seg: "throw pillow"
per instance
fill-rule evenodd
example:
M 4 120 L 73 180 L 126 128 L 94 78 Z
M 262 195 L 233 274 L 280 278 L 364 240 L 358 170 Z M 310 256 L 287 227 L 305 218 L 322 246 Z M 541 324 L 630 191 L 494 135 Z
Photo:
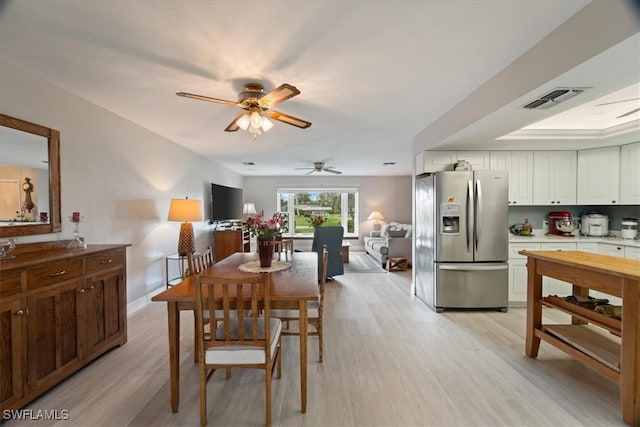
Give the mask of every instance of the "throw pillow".
M 406 233 L 406 231 L 404 230 L 391 230 L 388 232 L 388 236 L 392 238 L 394 237 L 398 238 L 399 237 L 405 237 Z

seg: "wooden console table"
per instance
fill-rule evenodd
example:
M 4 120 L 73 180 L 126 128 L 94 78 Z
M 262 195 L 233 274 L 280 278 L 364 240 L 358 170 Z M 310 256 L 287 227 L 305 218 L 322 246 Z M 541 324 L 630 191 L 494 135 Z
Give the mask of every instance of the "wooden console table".
M 527 300 L 526 355 L 533 358 L 537 357 L 541 339 L 553 345 L 609 379 L 619 384 L 623 421 L 631 425 L 640 425 L 640 261 L 604 255 L 575 251 L 519 251 L 521 255 L 527 256 L 528 285 Z M 563 299 L 551 297 L 542 298 L 542 275 L 573 283 L 573 295 L 587 295 L 590 288 L 622 299 L 622 320 L 615 319 L 581 307 L 565 303 Z M 542 309 L 543 305 L 564 311 L 572 316 L 571 325 L 542 325 Z M 609 340 L 601 334 L 588 329 L 587 324 L 595 325 L 620 337 L 619 343 Z

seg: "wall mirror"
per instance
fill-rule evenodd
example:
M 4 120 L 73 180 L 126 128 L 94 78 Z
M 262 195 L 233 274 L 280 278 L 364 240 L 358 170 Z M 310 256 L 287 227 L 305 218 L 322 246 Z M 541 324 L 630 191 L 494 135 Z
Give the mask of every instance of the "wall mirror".
M 60 186 L 59 131 L 5 115 L 0 113 L 0 237 L 10 237 L 61 232 Z

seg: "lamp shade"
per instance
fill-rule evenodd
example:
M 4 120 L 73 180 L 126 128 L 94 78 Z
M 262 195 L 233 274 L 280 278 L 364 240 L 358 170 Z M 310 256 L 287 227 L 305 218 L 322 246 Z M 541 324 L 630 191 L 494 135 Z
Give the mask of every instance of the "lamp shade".
M 253 215 L 257 214 L 256 207 L 255 209 L 255 204 L 252 202 L 245 202 L 243 206 L 243 214 L 246 215 Z
M 374 211 L 368 216 L 367 220 L 384 220 L 384 218 L 380 211 Z
M 198 221 L 202 221 L 202 209 L 200 200 L 184 198 L 186 199 L 172 199 L 171 202 L 168 217 L 168 221 L 176 221 L 183 222 Z
M 171 202 L 168 217 L 168 221 L 177 221 L 182 222 L 180 230 L 180 234 L 178 244 L 178 255 L 185 256 L 195 252 L 195 239 L 192 225 L 190 221 L 202 221 L 202 210 L 200 200 L 191 200 L 186 198 L 184 199 L 172 199 Z

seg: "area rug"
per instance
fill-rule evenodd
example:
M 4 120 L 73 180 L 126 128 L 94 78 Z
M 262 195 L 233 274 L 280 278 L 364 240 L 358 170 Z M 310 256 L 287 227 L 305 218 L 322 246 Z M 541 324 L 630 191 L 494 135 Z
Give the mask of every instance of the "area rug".
M 344 263 L 344 269 L 345 273 L 386 273 L 387 271 L 383 269 L 380 263 L 375 259 L 369 255 L 365 252 L 351 252 L 349 255 L 349 263 Z

